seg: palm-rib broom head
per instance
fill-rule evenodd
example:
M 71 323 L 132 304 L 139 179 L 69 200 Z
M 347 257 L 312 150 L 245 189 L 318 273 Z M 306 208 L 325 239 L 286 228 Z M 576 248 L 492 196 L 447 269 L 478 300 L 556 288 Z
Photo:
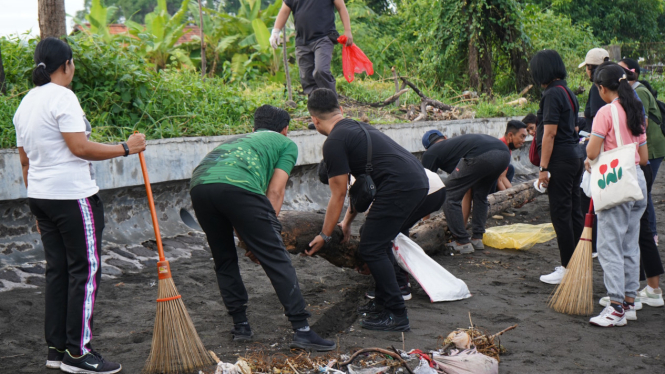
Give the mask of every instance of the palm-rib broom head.
M 157 263 L 159 274 L 157 313 L 154 328 L 151 352 L 143 370 L 144 374 L 174 374 L 189 373 L 217 364 L 202 343 L 173 281 L 168 261 L 161 261 Z
M 581 238 L 568 264 L 566 273 L 554 292 L 549 301 L 549 306 L 558 312 L 573 315 L 589 315 L 593 313 L 593 269 L 592 246 L 592 227 L 594 214 L 587 214 L 585 225 Z

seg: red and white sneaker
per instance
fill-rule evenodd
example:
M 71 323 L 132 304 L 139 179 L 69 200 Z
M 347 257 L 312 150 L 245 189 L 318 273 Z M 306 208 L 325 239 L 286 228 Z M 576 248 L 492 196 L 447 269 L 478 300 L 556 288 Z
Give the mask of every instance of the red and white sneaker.
M 626 317 L 624 311 L 618 312 L 613 306 L 609 305 L 603 309 L 599 316 L 594 317 L 590 319 L 590 323 L 597 326 L 604 327 L 625 326 L 627 323 Z

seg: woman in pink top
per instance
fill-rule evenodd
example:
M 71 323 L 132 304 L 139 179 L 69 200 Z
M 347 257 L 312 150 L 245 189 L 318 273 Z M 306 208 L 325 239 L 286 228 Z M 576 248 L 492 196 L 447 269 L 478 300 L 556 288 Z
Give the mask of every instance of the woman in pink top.
M 643 200 L 627 202 L 606 210 L 597 212 L 598 226 L 597 246 L 601 265 L 604 271 L 604 281 L 611 303 L 597 317 L 591 318 L 590 323 L 602 327 L 623 326 L 630 320 L 636 320 L 635 299 L 639 286 L 640 253 L 638 244 L 640 224 L 640 218 L 646 209 L 647 201 L 647 193 L 645 177 L 641 168 L 636 168 L 638 181 L 644 197 Z M 598 67 L 594 75 L 594 82 L 598 87 L 601 98 L 608 104 L 601 108 L 595 116 L 592 128 L 592 135 L 587 148 L 588 159 L 585 163 L 586 169 L 590 170 L 589 160 L 594 160 L 600 155 L 602 145 L 606 151 L 617 148 L 617 143 L 612 116 L 612 106 L 616 107 L 618 114 L 618 124 L 623 144 L 636 143 L 635 164 L 646 165 L 648 160 L 645 130 L 646 126 L 643 107 L 628 81 L 635 79 L 632 72 L 627 72 L 616 63 L 606 62 Z

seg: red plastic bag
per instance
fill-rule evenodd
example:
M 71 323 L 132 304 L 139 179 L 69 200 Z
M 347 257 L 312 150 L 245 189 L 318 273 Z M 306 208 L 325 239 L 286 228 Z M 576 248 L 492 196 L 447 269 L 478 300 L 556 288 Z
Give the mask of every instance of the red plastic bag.
M 359 47 L 354 44 L 350 46 L 346 47 L 347 37 L 343 35 L 336 39 L 342 46 L 343 72 L 344 76 L 349 83 L 354 80 L 354 74 L 357 73 L 367 72 L 368 75 L 373 75 L 374 72 L 372 63 Z

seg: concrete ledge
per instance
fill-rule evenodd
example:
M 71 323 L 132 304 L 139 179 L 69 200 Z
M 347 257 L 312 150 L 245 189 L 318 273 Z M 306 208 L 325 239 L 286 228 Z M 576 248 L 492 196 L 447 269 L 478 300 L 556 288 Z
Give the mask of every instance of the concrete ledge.
M 145 154 L 151 182 L 156 183 L 189 179 L 193 170 L 203 157 L 229 136 L 215 136 L 211 137 L 197 137 L 150 140 Z M 480 133 L 499 137 L 503 135 L 507 122 L 513 118 L 500 118 L 421 122 L 392 125 L 381 125 L 375 126 L 412 153 L 423 152 L 421 137 L 425 131 L 436 128 L 449 137 L 469 133 Z M 105 190 L 142 185 L 143 181 L 138 158 L 134 156 L 93 163 L 97 178 L 97 183 L 101 190 Z M 17 149 L 0 149 L 0 200 L 13 200 L 27 197 L 24 185 L 18 153 Z M 316 164 L 322 159 L 321 148 L 325 137 L 312 130 L 289 132 L 289 136 L 299 147 L 298 166 Z

